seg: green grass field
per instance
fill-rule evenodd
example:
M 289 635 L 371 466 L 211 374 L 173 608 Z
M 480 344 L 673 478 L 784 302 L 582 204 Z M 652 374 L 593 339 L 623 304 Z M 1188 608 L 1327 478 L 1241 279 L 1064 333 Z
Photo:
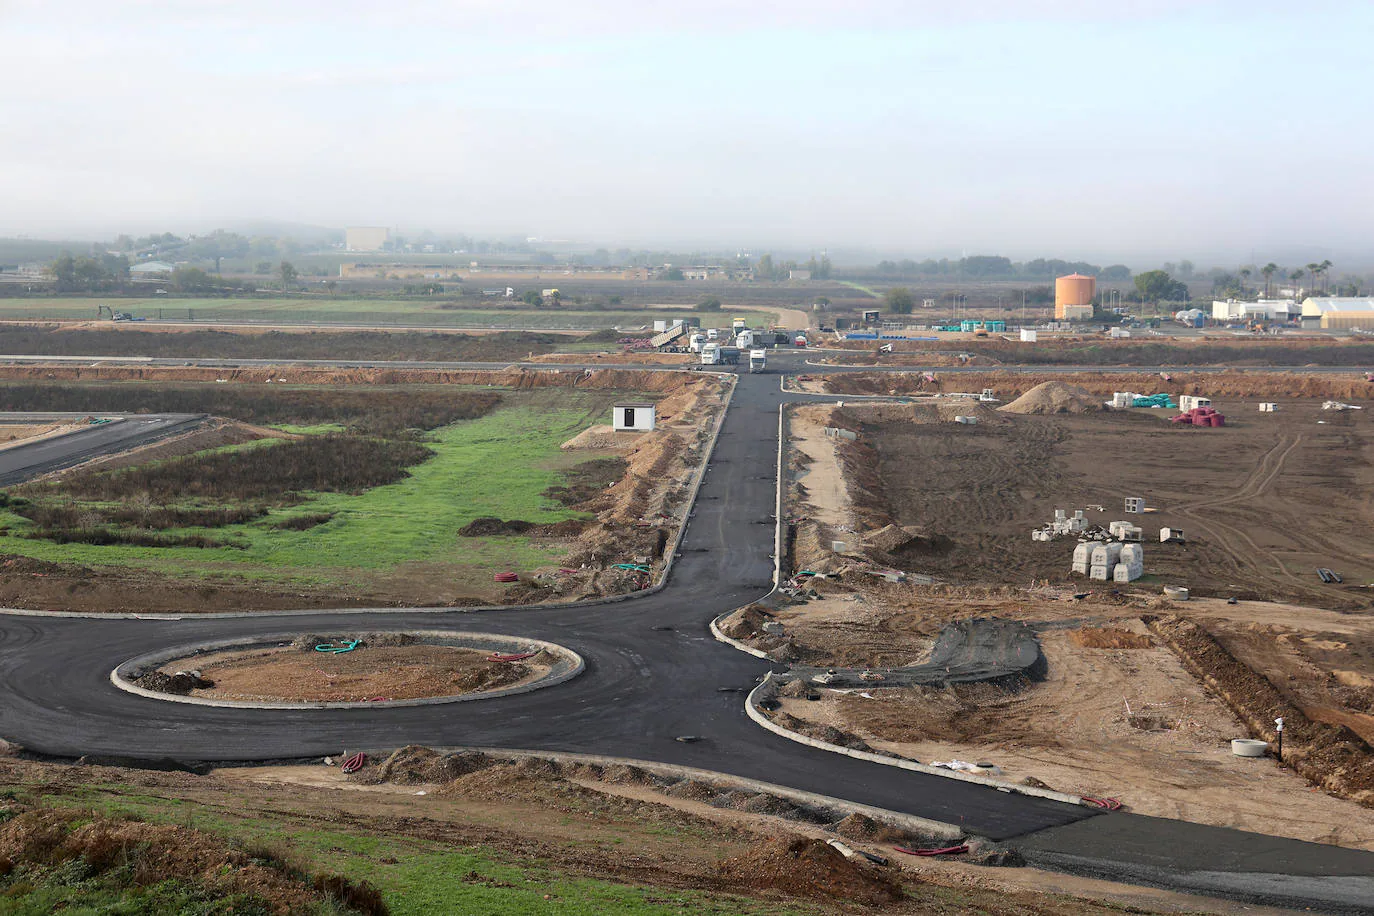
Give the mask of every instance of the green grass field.
M 107 784 L 46 796 L 39 787 L 16 790 L 19 797 L 41 799 L 50 805 L 202 830 L 246 846 L 277 848 L 311 872 L 341 874 L 355 881 L 367 880 L 381 891 L 392 916 L 426 916 L 443 913 L 470 916 L 654 916 L 687 912 L 725 916 L 801 916 L 822 912 L 816 907 L 762 902 L 738 896 L 686 889 L 628 885 L 571 874 L 549 861 L 514 857 L 498 847 L 479 845 L 453 846 L 439 841 L 318 827 L 284 818 L 277 820 L 141 793 L 136 787 Z M 64 898 L 79 905 L 65 910 L 78 913 L 219 913 L 231 910 L 191 908 L 196 896 L 162 888 L 166 902 L 184 905 L 186 910 L 149 908 L 150 901 L 135 892 L 116 893 L 76 882 L 63 893 L 40 887 L 27 896 L 0 895 L 0 914 L 38 914 L 50 912 L 47 902 Z
M 396 300 L 333 298 L 323 297 L 276 299 L 185 299 L 158 297 L 139 299 L 57 298 L 0 298 L 0 320 L 33 319 L 72 320 L 96 318 L 97 306 L 105 302 L 120 311 L 151 320 L 301 324 L 324 323 L 386 327 L 561 329 L 567 328 L 591 330 L 613 327 L 630 328 L 651 325 L 654 319 L 683 313 L 646 309 L 591 311 L 449 307 L 451 300 Z M 777 314 L 757 309 L 761 321 L 775 322 Z
M 170 535 L 204 534 L 240 546 L 204 548 L 58 543 L 24 537 L 34 523 L 11 512 L 0 513 L 0 553 L 18 554 L 55 562 L 142 569 L 169 576 L 208 579 L 228 577 L 313 587 L 367 588 L 379 576 L 422 577 L 451 584 L 464 582 L 490 589 L 492 571 L 522 571 L 559 561 L 559 551 L 521 537 L 459 538 L 456 531 L 482 515 L 546 524 L 578 516 L 575 512 L 543 496 L 544 489 L 561 482 L 563 470 L 596 454 L 566 455 L 559 444 L 591 425 L 607 422 L 614 393 L 559 391 L 556 401 L 543 392 L 507 393 L 506 405 L 487 416 L 442 427 L 424 438 L 436 456 L 410 469 L 410 477 L 360 493 L 309 493 L 301 504 L 273 510 L 264 519 L 212 529 L 182 528 L 163 532 Z M 332 512 L 332 520 L 300 532 L 272 527 L 285 518 Z M 253 452 L 271 445 L 256 441 L 236 448 L 251 462 Z

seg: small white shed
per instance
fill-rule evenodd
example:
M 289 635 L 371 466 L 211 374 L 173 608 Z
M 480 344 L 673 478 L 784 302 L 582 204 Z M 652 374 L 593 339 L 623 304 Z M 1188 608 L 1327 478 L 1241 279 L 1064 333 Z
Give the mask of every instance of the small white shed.
M 652 431 L 655 427 L 655 405 L 648 402 L 624 402 L 613 405 L 612 427 L 616 431 Z

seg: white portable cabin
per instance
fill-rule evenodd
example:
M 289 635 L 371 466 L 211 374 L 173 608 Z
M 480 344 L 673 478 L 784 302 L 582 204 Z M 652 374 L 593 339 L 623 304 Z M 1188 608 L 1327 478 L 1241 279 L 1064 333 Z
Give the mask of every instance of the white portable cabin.
M 1191 410 L 1201 407 L 1208 407 L 1212 406 L 1211 400 L 1205 397 L 1185 395 L 1179 397 L 1180 410 L 1185 413 Z
M 648 402 L 626 402 L 614 404 L 612 412 L 612 425 L 614 431 L 652 431 L 655 427 L 655 405 Z

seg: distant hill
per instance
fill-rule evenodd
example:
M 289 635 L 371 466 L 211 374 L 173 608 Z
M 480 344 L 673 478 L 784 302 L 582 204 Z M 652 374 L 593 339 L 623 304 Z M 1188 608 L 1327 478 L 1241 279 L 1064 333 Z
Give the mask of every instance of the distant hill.
M 0 238 L 0 263 L 13 265 L 34 262 L 44 263 L 53 260 L 64 250 L 70 251 L 74 254 L 86 254 L 90 252 L 93 242 L 89 240 L 51 240 Z

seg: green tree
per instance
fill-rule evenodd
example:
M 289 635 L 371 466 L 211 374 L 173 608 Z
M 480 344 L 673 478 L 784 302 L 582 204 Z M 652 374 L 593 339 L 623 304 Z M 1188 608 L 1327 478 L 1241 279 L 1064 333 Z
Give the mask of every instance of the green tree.
M 664 279 L 671 281 L 683 281 L 685 277 L 681 269 L 677 268 L 669 268 L 664 274 Z
M 1134 276 L 1134 283 L 1143 301 L 1157 303 L 1162 300 L 1177 301 L 1187 301 L 1189 297 L 1187 286 L 1181 282 L 1173 279 L 1165 270 L 1152 270 Z
M 198 293 L 210 291 L 216 287 L 214 280 L 207 272 L 199 268 L 180 266 L 173 270 L 171 281 L 173 287 L 177 292 L 192 293 Z
M 1117 264 L 1107 266 L 1102 269 L 1099 275 L 1099 279 L 1103 281 L 1123 281 L 1131 279 L 1131 270 L 1125 265 Z
M 1319 270 L 1322 278 L 1323 291 L 1329 291 L 1329 271 L 1333 264 L 1329 259 L 1324 259 L 1319 266 Z
M 278 272 L 282 286 L 283 292 L 287 289 L 289 285 L 293 284 L 298 280 L 299 274 L 296 268 L 289 261 L 282 261 L 278 268 Z
M 1179 277 L 1185 280 L 1192 278 L 1195 271 L 1195 265 L 1189 260 L 1184 259 L 1179 262 L 1178 267 Z
M 1279 269 L 1275 263 L 1270 262 L 1260 269 L 1260 273 L 1265 277 L 1265 295 L 1267 299 L 1271 294 L 1271 278 Z
M 719 298 L 713 297 L 707 297 L 700 300 L 695 306 L 695 310 L 699 312 L 719 312 L 722 308 L 722 304 Z
M 543 301 L 539 293 L 534 290 L 526 290 L 521 297 L 522 301 L 531 306 L 541 306 Z
M 884 295 L 886 309 L 893 314 L 908 315 L 913 311 L 915 300 L 910 290 L 904 287 L 895 287 L 887 290 Z

